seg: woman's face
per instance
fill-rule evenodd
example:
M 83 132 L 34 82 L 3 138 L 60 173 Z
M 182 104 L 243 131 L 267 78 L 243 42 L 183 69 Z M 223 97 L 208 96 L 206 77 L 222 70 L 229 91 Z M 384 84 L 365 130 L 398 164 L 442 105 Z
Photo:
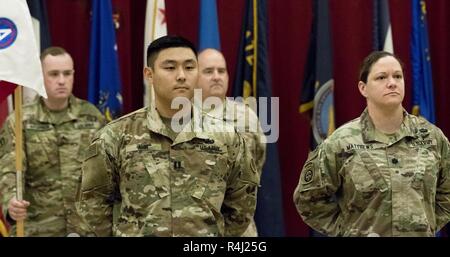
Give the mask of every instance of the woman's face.
M 373 106 L 377 108 L 387 108 L 389 109 L 401 106 L 404 96 L 405 91 L 404 82 L 404 77 L 401 65 L 393 56 L 386 56 L 381 58 L 373 64 L 367 78 L 367 83 L 360 81 L 358 86 L 361 93 L 367 100 L 368 106 Z

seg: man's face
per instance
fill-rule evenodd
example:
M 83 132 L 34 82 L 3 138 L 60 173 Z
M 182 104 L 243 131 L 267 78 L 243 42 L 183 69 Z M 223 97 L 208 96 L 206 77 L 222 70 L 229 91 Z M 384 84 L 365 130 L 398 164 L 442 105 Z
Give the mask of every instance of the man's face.
M 404 77 L 401 65 L 394 57 L 387 56 L 380 59 L 372 65 L 370 72 L 367 79 L 367 83 L 359 82 L 360 93 L 367 99 L 368 104 L 381 108 L 392 107 L 396 107 L 402 104 L 405 92 Z
M 47 55 L 42 62 L 42 66 L 44 75 L 44 82 L 46 90 L 48 97 L 48 101 L 60 100 L 64 100 L 69 98 L 72 92 L 74 80 L 74 67 L 72 58 L 67 54 L 62 55 L 56 55 L 58 56 Z
M 198 78 L 198 67 L 196 55 L 190 48 L 180 47 L 175 47 L 173 48 L 168 48 L 160 51 L 154 63 L 154 68 L 145 67 L 145 75 L 154 89 L 156 101 L 162 103 L 166 106 L 170 106 L 173 99 L 177 97 L 185 97 L 189 99 L 193 98 L 193 90 Z
M 227 93 L 228 87 L 229 78 L 225 60 L 222 54 L 218 51 L 214 49 L 206 49 L 200 53 L 199 58 L 199 77 L 197 85 L 198 88 L 202 89 L 202 95 L 204 99 L 210 96 L 213 96 L 221 98 L 225 98 Z

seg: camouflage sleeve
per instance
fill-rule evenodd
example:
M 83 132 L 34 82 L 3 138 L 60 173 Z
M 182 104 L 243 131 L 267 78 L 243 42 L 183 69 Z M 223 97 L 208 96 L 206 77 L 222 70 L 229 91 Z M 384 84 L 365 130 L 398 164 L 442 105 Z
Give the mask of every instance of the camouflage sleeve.
M 254 154 L 256 166 L 257 169 L 261 176 L 262 169 L 264 165 L 266 157 L 266 142 L 267 140 L 258 117 L 254 111 L 251 108 L 247 107 L 249 113 L 249 117 L 250 123 L 255 123 L 255 125 L 251 125 L 251 128 L 256 126 L 257 131 L 252 133 L 251 134 L 251 138 L 253 142 L 251 145 L 254 147 Z
M 436 194 L 435 198 L 436 200 L 436 205 L 435 209 L 436 215 L 436 220 L 437 230 L 438 230 L 445 226 L 450 220 L 450 145 L 448 140 L 442 133 L 443 140 L 443 144 L 441 150 L 441 166 L 437 183 Z
M 246 145 L 248 149 L 247 151 L 251 154 L 254 159 L 256 168 L 258 172 L 261 176 L 263 166 L 264 166 L 266 155 L 266 144 L 262 142 L 261 138 L 263 138 L 265 134 L 257 133 L 245 132 L 247 133 L 242 133 L 243 138 L 245 139 Z
M 235 147 L 230 147 L 230 151 L 234 152 L 229 156 L 232 160 L 232 171 L 227 182 L 227 188 L 224 199 L 223 205 L 221 209 L 225 222 L 225 236 L 242 236 L 253 218 L 256 207 L 256 201 L 257 187 L 259 186 L 260 176 L 257 171 L 253 157 L 245 145 L 245 140 L 237 133 Z
M 322 144 L 309 154 L 308 158 L 302 169 L 298 185 L 295 190 L 293 198 L 297 209 L 304 222 L 317 231 L 321 233 L 333 236 L 339 236 L 340 210 L 336 200 L 335 195 L 340 183 L 338 177 L 335 156 L 330 150 L 330 156 L 328 156 L 324 144 Z
M 256 144 L 256 166 L 259 172 L 261 173 L 266 159 L 266 137 L 261 127 L 259 120 L 258 121 L 258 133 L 254 133 L 255 140 Z
M 113 208 L 117 184 L 115 182 L 116 166 L 114 160 L 114 156 L 111 145 L 107 143 L 105 133 L 100 133 L 105 130 L 100 130 L 87 150 L 85 156 L 82 166 L 82 176 L 80 185 L 77 193 L 76 208 L 78 213 L 89 229 L 86 233 L 93 233 L 97 236 L 112 236 L 113 212 Z
M 16 195 L 16 178 L 15 155 L 15 144 L 14 119 L 12 113 L 4 123 L 3 127 L 0 131 L 0 198 L 3 210 L 3 214 L 5 219 L 8 212 L 7 207 L 9 200 Z M 26 168 L 26 156 L 23 150 L 23 166 L 24 172 Z M 24 185 L 24 180 L 21 184 Z

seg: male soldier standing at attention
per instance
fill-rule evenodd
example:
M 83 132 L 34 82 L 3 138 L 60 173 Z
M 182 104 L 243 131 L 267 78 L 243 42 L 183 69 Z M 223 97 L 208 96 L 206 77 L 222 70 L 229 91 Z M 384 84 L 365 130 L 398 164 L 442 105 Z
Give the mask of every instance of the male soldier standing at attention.
M 260 175 L 265 161 L 265 153 L 266 149 L 265 138 L 257 116 L 253 110 L 245 104 L 230 100 L 226 98 L 229 82 L 229 77 L 226 62 L 222 53 L 216 49 L 208 48 L 201 51 L 198 56 L 199 68 L 199 75 L 198 86 L 202 91 L 202 96 L 204 103 L 203 110 L 207 109 L 209 104 L 215 105 L 215 108 L 211 110 L 208 114 L 223 120 L 235 127 L 238 132 L 245 138 L 248 151 L 254 156 L 257 170 Z M 258 236 L 257 229 L 252 216 L 252 221 L 243 236 Z M 217 98 L 219 104 L 215 103 Z
M 95 106 L 72 95 L 74 79 L 74 66 L 72 58 L 62 47 L 50 47 L 42 52 L 41 59 L 45 86 L 49 99 L 38 97 L 31 103 L 23 107 L 24 163 L 24 191 L 23 200 L 19 201 L 15 199 L 16 189 L 15 153 L 14 114 L 9 115 L 0 132 L 0 188 L 3 199 L 3 209 L 8 221 L 13 224 L 18 220 L 25 220 L 25 236 L 65 236 L 71 233 L 82 233 L 80 219 L 76 213 L 74 205 L 77 185 L 81 175 L 81 164 L 83 154 L 95 132 L 104 125 L 104 118 Z
M 212 123 L 205 117 L 200 125 L 201 130 L 195 130 L 196 120 L 191 118 L 196 113 L 196 109 L 189 109 L 184 118 L 189 120 L 180 131 L 175 125 L 179 122 L 176 118 L 180 110 L 171 108 L 174 99 L 179 96 L 186 100 L 189 108 L 198 76 L 196 49 L 190 41 L 176 36 L 164 36 L 152 42 L 148 47 L 147 56 L 148 67 L 144 67 L 144 76 L 153 86 L 155 94 L 155 101 L 151 101 L 149 106 L 113 121 L 98 132 L 85 157 L 81 186 L 77 202 L 77 210 L 88 225 L 90 230 L 99 236 L 241 236 L 248 226 L 256 208 L 256 192 L 260 177 L 255 168 L 251 156 L 247 154 L 244 140 L 231 126 L 223 133 L 211 132 Z M 118 206 L 119 212 L 113 212 L 113 208 Z

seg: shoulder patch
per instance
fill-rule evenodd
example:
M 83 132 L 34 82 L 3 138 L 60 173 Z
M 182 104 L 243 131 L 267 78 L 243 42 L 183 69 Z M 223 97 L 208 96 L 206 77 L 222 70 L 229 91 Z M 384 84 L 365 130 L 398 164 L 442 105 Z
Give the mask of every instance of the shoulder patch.
M 98 144 L 96 143 L 91 144 L 89 147 L 88 147 L 86 151 L 84 160 L 86 160 L 96 156 L 97 154 L 98 156 Z
M 312 182 L 314 177 L 314 164 L 311 162 L 305 166 L 304 170 L 301 175 L 301 180 L 302 184 L 308 184 Z

